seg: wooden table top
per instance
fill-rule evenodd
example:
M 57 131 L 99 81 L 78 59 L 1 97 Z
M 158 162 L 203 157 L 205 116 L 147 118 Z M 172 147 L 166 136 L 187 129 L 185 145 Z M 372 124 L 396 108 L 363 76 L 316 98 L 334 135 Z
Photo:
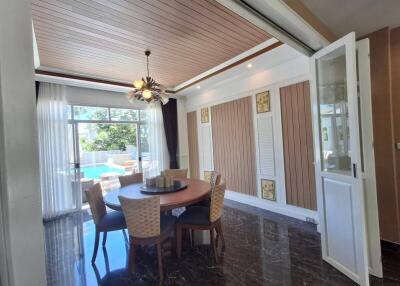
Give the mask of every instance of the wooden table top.
M 166 211 L 196 203 L 201 201 L 208 197 L 209 193 L 211 192 L 211 188 L 210 184 L 204 181 L 199 180 L 195 179 L 180 179 L 178 180 L 188 185 L 188 187 L 181 191 L 171 193 L 161 194 L 157 194 L 157 196 L 160 196 L 160 203 L 161 211 Z M 135 199 L 139 199 L 154 196 L 156 195 L 145 194 L 140 191 L 140 189 L 143 184 L 132 184 L 113 191 L 105 195 L 104 199 L 105 203 L 109 208 L 120 211 L 121 207 L 118 196 L 123 196 L 129 198 Z

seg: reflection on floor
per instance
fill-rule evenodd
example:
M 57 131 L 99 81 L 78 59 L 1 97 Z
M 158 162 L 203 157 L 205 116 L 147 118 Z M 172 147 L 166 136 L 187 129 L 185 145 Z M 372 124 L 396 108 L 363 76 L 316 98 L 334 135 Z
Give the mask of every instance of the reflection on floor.
M 349 279 L 321 260 L 320 238 L 314 225 L 269 212 L 226 200 L 223 217 L 223 224 L 226 242 L 226 249 L 222 256 L 222 262 L 218 265 L 213 262 L 210 249 L 208 245 L 191 247 L 184 245 L 182 259 L 178 260 L 174 254 L 164 257 L 164 264 L 166 276 L 164 285 L 355 285 Z M 109 233 L 106 247 L 103 251 L 100 247 L 95 267 L 90 262 L 93 248 L 94 234 L 94 226 L 87 212 L 83 211 L 45 224 L 46 244 L 46 257 L 48 284 L 53 286 L 130 285 L 158 285 L 157 276 L 156 254 L 154 249 L 139 249 L 138 254 L 139 258 L 135 273 L 129 274 L 125 268 L 127 251 L 121 232 Z M 400 285 L 400 253 L 396 250 L 384 249 L 384 280 L 372 278 L 372 285 Z

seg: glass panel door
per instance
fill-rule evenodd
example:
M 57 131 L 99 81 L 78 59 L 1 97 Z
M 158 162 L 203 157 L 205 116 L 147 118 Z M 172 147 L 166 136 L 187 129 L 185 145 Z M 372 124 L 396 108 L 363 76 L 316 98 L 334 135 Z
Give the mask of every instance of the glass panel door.
M 80 209 L 83 201 L 82 196 L 81 181 L 79 161 L 79 156 L 77 152 L 78 148 L 75 138 L 76 138 L 76 124 L 68 124 L 68 132 L 69 162 L 71 170 L 70 175 L 71 173 L 71 181 L 73 196 L 75 203 L 75 209 Z
M 149 135 L 149 129 L 147 125 L 140 125 L 140 152 L 140 166 L 141 172 L 145 173 L 143 174 L 148 174 L 149 162 L 150 158 L 149 157 L 149 141 L 148 143 Z
M 137 135 L 137 124 L 133 123 L 78 123 L 79 148 L 81 173 L 82 188 L 85 189 L 98 182 L 101 183 L 104 191 L 109 191 L 119 187 L 119 183 L 118 176 L 128 174 L 139 171 L 139 163 Z
M 368 260 L 364 195 L 361 173 L 361 159 L 357 88 L 356 55 L 355 34 L 351 33 L 322 49 L 312 56 L 311 60 L 313 95 L 315 158 L 315 168 L 319 221 L 321 228 L 321 242 L 323 259 L 356 282 L 361 285 L 368 285 Z

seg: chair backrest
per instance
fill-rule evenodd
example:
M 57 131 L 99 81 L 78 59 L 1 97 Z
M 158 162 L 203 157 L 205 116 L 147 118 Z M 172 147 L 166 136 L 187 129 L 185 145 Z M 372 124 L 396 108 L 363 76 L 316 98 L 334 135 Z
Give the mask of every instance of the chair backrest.
M 168 169 L 164 171 L 164 172 L 166 176 L 170 176 L 176 179 L 186 179 L 188 174 L 188 169 Z
M 160 235 L 160 197 L 156 196 L 140 199 L 130 199 L 122 196 L 118 196 L 124 214 L 130 236 L 138 238 L 144 238 L 155 237 Z
M 85 192 L 92 214 L 93 219 L 95 223 L 96 224 L 100 223 L 102 217 L 107 213 L 106 208 L 103 197 L 102 190 L 100 183 L 97 183 L 91 187 L 87 190 L 85 190 Z
M 224 197 L 226 188 L 226 182 L 222 180 L 220 184 L 216 185 L 212 191 L 211 195 L 210 212 L 210 221 L 213 222 L 217 221 L 222 215 L 224 201 Z
M 220 184 L 221 178 L 221 174 L 219 172 L 215 171 L 204 171 L 204 180 L 210 183 L 212 188 L 212 190 L 215 186 Z
M 132 184 L 142 183 L 143 181 L 143 173 L 134 173 L 134 174 L 123 176 L 119 176 L 119 179 L 121 187 L 123 187 Z

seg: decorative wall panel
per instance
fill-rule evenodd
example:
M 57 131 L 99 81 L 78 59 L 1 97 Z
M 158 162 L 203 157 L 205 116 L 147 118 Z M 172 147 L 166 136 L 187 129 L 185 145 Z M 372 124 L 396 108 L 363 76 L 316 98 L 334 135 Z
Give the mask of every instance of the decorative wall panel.
M 312 123 L 309 82 L 307 81 L 280 88 L 283 143 L 284 147 L 285 181 L 287 203 L 293 205 L 313 210 L 317 210 L 316 200 L 315 177 L 315 172 L 313 163 L 314 159 L 314 155 L 312 131 Z
M 227 182 L 227 189 L 237 192 L 253 196 L 257 196 L 256 175 L 255 148 L 255 143 L 253 123 L 252 98 L 247 97 L 211 107 L 212 130 L 214 159 L 214 169 L 220 172 Z

